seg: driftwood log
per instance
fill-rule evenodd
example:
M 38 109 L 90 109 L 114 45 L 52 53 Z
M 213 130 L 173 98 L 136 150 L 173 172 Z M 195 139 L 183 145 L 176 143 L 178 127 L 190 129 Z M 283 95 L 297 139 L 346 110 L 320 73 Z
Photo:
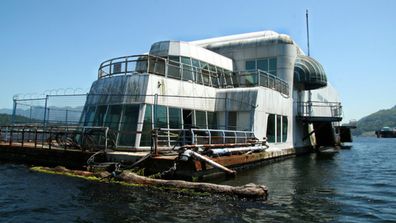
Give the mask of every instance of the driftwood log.
M 268 194 L 268 190 L 266 186 L 262 185 L 251 184 L 247 184 L 243 186 L 233 186 L 199 182 L 193 182 L 178 180 L 171 180 L 155 179 L 141 176 L 130 171 L 124 171 L 120 174 L 115 176 L 116 180 L 123 182 L 148 186 L 167 187 L 183 189 L 188 189 L 201 192 L 217 193 L 240 196 L 238 197 L 267 199 Z M 57 167 L 53 168 L 43 167 L 38 168 L 32 168 L 37 171 L 48 172 L 71 175 L 79 176 L 84 177 L 90 177 L 105 178 L 111 176 L 111 174 L 107 172 L 98 172 L 96 173 L 87 171 L 75 170 L 71 170 L 64 167 Z
M 170 180 L 154 179 L 141 176 L 129 171 L 124 171 L 119 175 L 115 177 L 118 179 L 130 183 L 146 185 L 170 187 L 185 189 L 191 189 L 195 191 L 206 192 L 227 194 L 232 195 L 236 195 L 242 197 L 260 198 L 267 199 L 268 194 L 268 190 L 266 186 L 253 184 L 247 184 L 243 186 L 234 187 L 234 186 L 214 184 L 210 183 L 197 182 L 193 182 L 178 180 Z

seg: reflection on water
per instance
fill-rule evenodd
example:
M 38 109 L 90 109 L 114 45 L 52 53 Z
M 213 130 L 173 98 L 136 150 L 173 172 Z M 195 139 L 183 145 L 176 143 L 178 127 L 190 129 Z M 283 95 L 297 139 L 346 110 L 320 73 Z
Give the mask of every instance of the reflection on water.
M 269 201 L 261 201 L 245 200 L 217 195 L 203 196 L 193 196 L 155 189 L 128 187 L 92 182 L 74 178 L 30 172 L 24 165 L 0 164 L 0 217 L 0 222 L 46 222 L 50 221 L 69 222 L 137 222 L 141 221 L 152 222 L 189 222 L 193 221 L 214 222 L 282 222 L 286 221 L 327 222 L 396 221 L 396 167 L 393 162 L 396 157 L 396 139 L 357 138 L 351 150 L 342 150 L 331 159 L 318 159 L 315 154 L 298 157 L 240 172 L 236 178 L 231 180 L 222 180 L 221 184 L 240 185 L 252 182 L 267 185 L 270 191 Z

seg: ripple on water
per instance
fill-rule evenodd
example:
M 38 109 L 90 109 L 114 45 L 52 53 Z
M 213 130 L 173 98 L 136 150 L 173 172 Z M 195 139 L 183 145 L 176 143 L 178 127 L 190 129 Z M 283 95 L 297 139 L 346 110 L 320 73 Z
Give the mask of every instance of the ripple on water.
M 131 187 L 93 182 L 63 176 L 49 175 L 32 172 L 24 165 L 0 164 L 0 218 L 0 222 L 159 222 L 285 222 L 289 221 L 300 222 L 353 222 L 396 221 L 396 165 L 394 165 L 396 139 L 383 141 L 372 138 L 357 138 L 352 149 L 343 150 L 331 159 L 320 159 L 314 154 L 285 160 L 242 172 L 235 179 L 219 180 L 215 182 L 233 185 L 240 185 L 252 182 L 267 185 L 270 191 L 269 200 L 265 202 L 226 197 L 217 195 L 203 196 L 191 196 L 175 192 L 137 187 Z

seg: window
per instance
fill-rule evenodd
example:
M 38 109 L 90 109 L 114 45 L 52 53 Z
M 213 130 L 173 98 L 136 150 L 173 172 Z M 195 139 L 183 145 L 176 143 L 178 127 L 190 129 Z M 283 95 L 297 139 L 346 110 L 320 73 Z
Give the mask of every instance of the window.
M 266 59 L 261 59 L 257 60 L 257 69 L 260 70 L 264 71 L 268 71 L 268 60 Z
M 248 71 L 255 70 L 259 70 L 267 72 L 272 74 L 276 76 L 277 72 L 277 58 L 273 57 L 275 58 L 265 58 L 253 60 L 247 60 L 245 63 L 245 69 Z
M 84 126 L 90 126 L 94 123 L 93 122 L 95 115 L 95 111 L 96 107 L 92 106 L 91 106 L 87 109 L 85 117 Z
M 288 117 L 286 116 L 277 115 L 273 114 L 269 114 L 267 124 L 267 141 L 271 143 L 278 143 L 285 142 L 287 141 L 288 121 Z
M 236 130 L 237 128 L 237 112 L 228 112 L 228 130 Z
M 111 129 L 119 131 L 118 130 L 118 129 L 121 113 L 122 106 L 120 105 L 110 105 L 106 117 L 106 119 L 104 125 L 105 126 L 109 127 Z
M 275 58 L 270 58 L 269 61 L 269 69 L 267 71 L 272 74 L 276 76 L 277 72 L 276 73 L 277 69 L 277 59 Z
M 275 124 L 275 115 L 273 114 L 269 114 L 267 122 L 267 136 L 266 134 L 267 140 L 268 142 L 273 143 L 275 142 L 275 132 L 276 134 L 275 127 L 276 127 Z
M 135 144 L 136 132 L 138 119 L 139 111 L 139 105 L 126 105 L 124 108 L 123 118 L 122 118 L 119 137 L 119 145 L 126 146 L 134 146 Z
M 164 106 L 156 105 L 154 109 L 156 109 L 156 112 L 154 113 L 155 117 L 155 127 L 158 128 L 168 128 L 167 122 L 168 124 L 167 113 L 167 108 Z
M 199 129 L 200 128 L 206 129 L 207 127 L 206 116 L 206 112 L 204 111 L 197 111 L 195 112 L 196 116 L 195 115 L 196 119 L 196 125 Z
M 282 116 L 282 142 L 286 142 L 287 140 L 288 123 L 288 119 L 287 116 Z
M 152 73 L 164 76 L 165 74 L 165 60 L 161 58 L 157 58 L 149 57 L 149 72 Z
M 193 59 L 192 60 L 192 70 L 193 70 L 196 82 L 200 84 L 203 84 L 202 76 L 201 75 L 200 64 L 199 60 Z
M 181 78 L 180 69 L 180 64 L 179 57 L 171 56 L 169 57 L 168 72 L 168 77 L 170 77 L 174 78 L 179 79 Z
M 207 86 L 209 86 L 210 85 L 209 68 L 208 64 L 204 62 L 200 62 L 203 80 L 203 84 Z
M 104 121 L 105 116 L 107 109 L 107 105 L 101 105 L 103 106 L 98 106 L 96 111 L 95 114 L 95 115 L 92 126 L 102 126 Z
M 216 88 L 221 87 L 232 86 L 232 72 L 223 68 L 218 67 L 208 63 L 195 59 L 189 57 L 179 56 L 168 56 L 167 73 L 167 77 L 173 78 L 186 81 L 192 81 L 202 85 L 211 86 Z M 150 58 L 150 72 L 156 74 L 160 75 L 164 75 L 165 69 L 164 62 L 159 58 Z M 226 72 L 226 77 L 223 76 Z
M 217 129 L 217 120 L 216 113 L 214 112 L 207 112 L 207 116 L 208 126 L 209 129 Z
M 254 60 L 249 60 L 251 61 L 246 61 L 245 66 L 245 70 L 254 70 L 258 69 L 256 67 L 256 61 Z
M 142 132 L 140 144 L 140 146 L 150 146 L 151 144 L 151 139 L 152 121 L 152 105 L 146 105 L 144 118 Z
M 193 70 L 191 66 L 191 59 L 188 57 L 181 57 L 181 61 L 183 70 L 183 80 L 189 80 L 194 81 Z
M 169 107 L 169 128 L 172 129 L 178 129 L 182 128 L 181 119 L 181 109 L 179 108 L 173 108 Z
M 226 81 L 226 85 L 229 86 L 233 86 L 233 84 L 232 73 L 228 71 L 224 71 L 224 73 Z

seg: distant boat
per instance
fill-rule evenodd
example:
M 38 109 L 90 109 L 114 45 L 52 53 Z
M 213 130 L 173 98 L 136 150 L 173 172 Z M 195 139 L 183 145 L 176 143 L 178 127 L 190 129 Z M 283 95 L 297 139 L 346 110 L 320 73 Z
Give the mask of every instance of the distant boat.
M 377 138 L 396 138 L 396 128 L 386 127 L 384 127 L 379 130 L 375 131 L 375 133 L 377 136 Z

